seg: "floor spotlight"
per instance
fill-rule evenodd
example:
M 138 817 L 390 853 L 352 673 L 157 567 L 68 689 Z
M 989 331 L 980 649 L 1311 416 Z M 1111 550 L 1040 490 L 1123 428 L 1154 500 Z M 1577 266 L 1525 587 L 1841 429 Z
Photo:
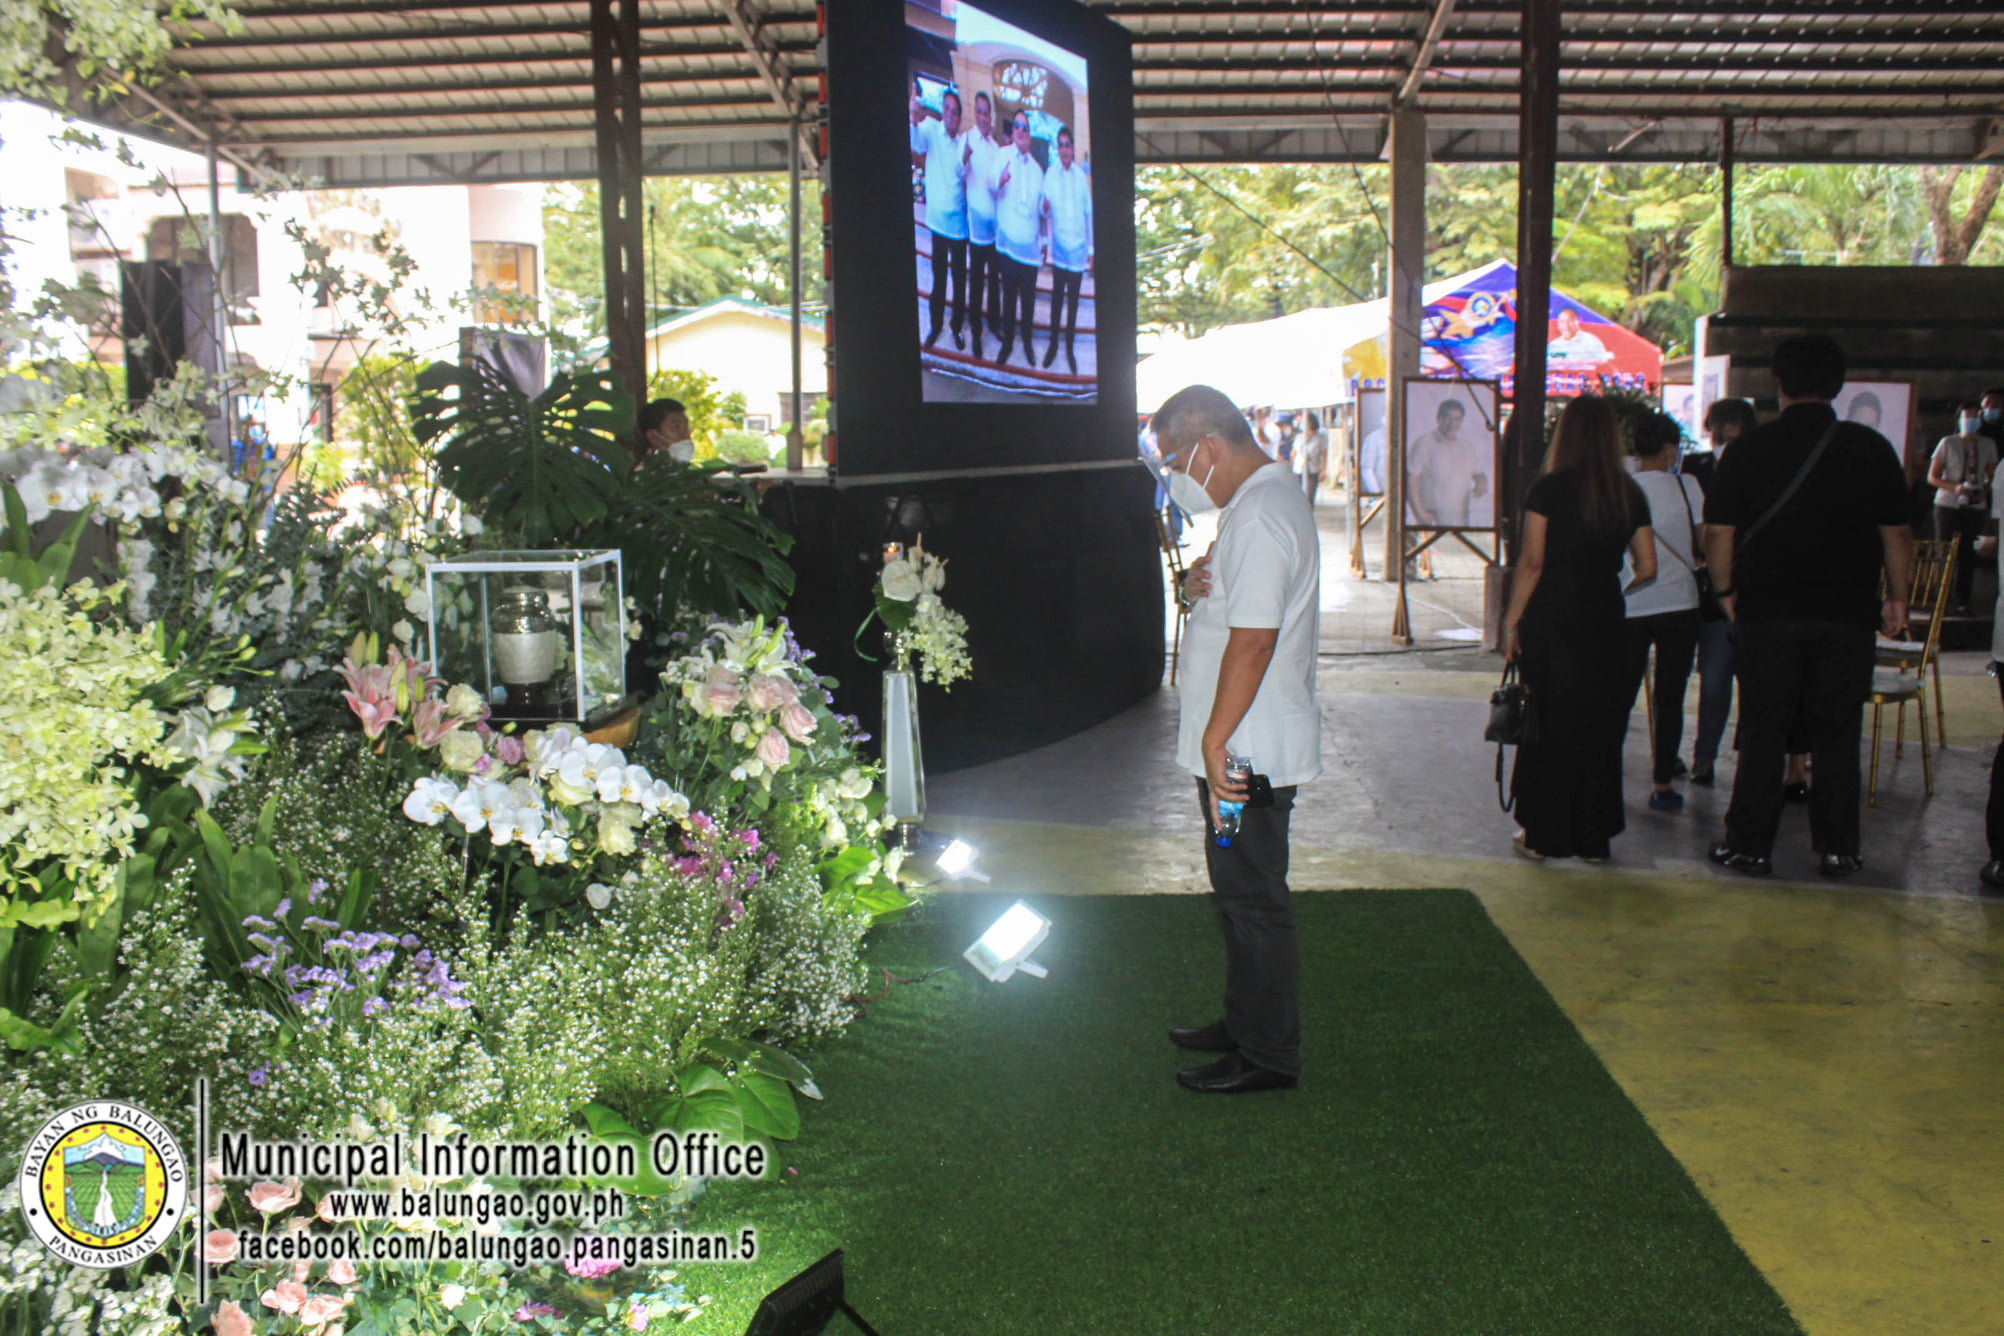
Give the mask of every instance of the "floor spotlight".
M 988 884 L 990 877 L 972 868 L 978 856 L 978 850 L 959 839 L 955 839 L 936 857 L 936 867 L 944 877 L 954 880 L 970 880 Z
M 746 1336 L 819 1336 L 837 1312 L 844 1314 L 864 1336 L 879 1335 L 845 1300 L 841 1252 L 838 1248 L 767 1295 L 746 1328 Z
M 1052 922 L 1019 899 L 964 953 L 964 958 L 992 982 L 1003 982 L 1019 970 L 1036 978 L 1047 977 L 1045 967 L 1030 959 L 1030 953 L 1048 937 Z

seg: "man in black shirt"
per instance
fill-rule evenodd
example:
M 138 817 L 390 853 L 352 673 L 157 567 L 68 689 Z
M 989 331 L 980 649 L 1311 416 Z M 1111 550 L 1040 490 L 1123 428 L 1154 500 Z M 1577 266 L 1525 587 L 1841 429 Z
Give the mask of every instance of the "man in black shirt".
M 1905 477 L 1897 454 L 1884 436 L 1860 424 L 1838 422 L 1830 403 L 1842 388 L 1846 366 L 1842 350 L 1825 335 L 1801 335 L 1782 341 L 1772 359 L 1783 414 L 1745 437 L 1720 463 L 1705 505 L 1707 558 L 1724 605 L 1736 623 L 1736 665 L 1741 701 L 1740 761 L 1723 841 L 1709 850 L 1712 861 L 1745 873 L 1767 876 L 1781 811 L 1785 743 L 1799 712 L 1808 735 L 1814 767 L 1810 814 L 1812 838 L 1824 876 L 1845 876 L 1859 868 L 1859 747 L 1862 718 L 1874 667 L 1874 630 L 1905 634 L 1912 537 L 1907 522 Z M 1888 598 L 1881 605 L 1878 574 L 1886 570 Z

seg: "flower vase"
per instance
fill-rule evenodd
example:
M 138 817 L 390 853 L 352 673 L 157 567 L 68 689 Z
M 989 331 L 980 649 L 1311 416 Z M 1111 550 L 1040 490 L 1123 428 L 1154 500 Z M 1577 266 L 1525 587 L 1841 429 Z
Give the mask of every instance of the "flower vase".
M 910 671 L 892 670 L 883 675 L 882 759 L 885 769 L 886 817 L 900 824 L 921 822 L 925 814 L 925 790 L 916 678 Z

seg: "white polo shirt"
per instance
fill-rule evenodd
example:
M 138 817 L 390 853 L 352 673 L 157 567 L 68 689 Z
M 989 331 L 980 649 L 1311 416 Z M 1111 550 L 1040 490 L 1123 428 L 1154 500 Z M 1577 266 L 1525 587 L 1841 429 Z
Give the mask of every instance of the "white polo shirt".
M 1180 665 L 1181 710 L 1177 764 L 1199 778 L 1205 775 L 1201 743 L 1214 704 L 1222 658 L 1232 628 L 1278 628 L 1278 639 L 1255 699 L 1228 743 L 1232 754 L 1250 757 L 1256 770 L 1278 788 L 1306 783 L 1320 774 L 1320 717 L 1315 682 L 1319 629 L 1319 540 L 1310 503 L 1286 464 L 1274 463 L 1253 472 L 1222 512 L 1211 568 L 1212 592 L 1192 610 L 1182 639 Z
M 956 136 L 947 134 L 942 121 L 928 117 L 910 128 L 910 152 L 924 154 L 925 222 L 931 231 L 952 240 L 965 240 L 968 235 L 965 150 L 966 132 Z

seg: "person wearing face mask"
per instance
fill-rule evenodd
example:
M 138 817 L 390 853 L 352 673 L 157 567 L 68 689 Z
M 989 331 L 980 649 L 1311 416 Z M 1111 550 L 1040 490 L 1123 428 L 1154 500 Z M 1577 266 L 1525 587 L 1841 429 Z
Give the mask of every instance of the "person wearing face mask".
M 1152 419 L 1172 498 L 1193 514 L 1222 509 L 1216 542 L 1190 569 L 1182 594 L 1191 611 L 1182 643 L 1177 764 L 1194 776 L 1204 824 L 1207 869 L 1225 931 L 1227 967 L 1223 1018 L 1212 1023 L 1171 1029 L 1171 1042 L 1187 1050 L 1224 1054 L 1218 1061 L 1179 1071 L 1179 1083 L 1199 1093 L 1239 1093 L 1296 1086 L 1299 1078 L 1298 948 L 1287 878 L 1289 821 L 1299 786 L 1320 774 L 1320 720 L 1315 683 L 1319 612 L 1319 541 L 1310 504 L 1287 466 L 1268 459 L 1230 398 L 1208 386 L 1191 386 L 1170 397 Z M 1227 755 L 1247 758 L 1270 786 L 1270 801 L 1226 774 Z M 1219 801 L 1247 802 L 1229 847 L 1217 844 Z
M 661 454 L 677 463 L 687 464 L 693 461 L 695 450 L 688 414 L 683 404 L 674 399 L 665 398 L 650 401 L 640 413 L 638 425 L 647 454 Z
M 1975 571 L 1974 543 L 1988 513 L 1987 492 L 1998 463 L 1997 444 L 1981 432 L 1981 404 L 1967 401 L 1958 407 L 1958 432 L 1942 438 L 1931 456 L 1927 481 L 1935 490 L 1933 524 L 1936 541 L 1954 543 L 1958 553 L 1953 607 L 1958 612 L 1966 615 Z
M 1980 403 L 1978 432 L 1990 439 L 2000 455 L 2004 457 L 2004 387 L 1993 387 L 1984 391 Z

